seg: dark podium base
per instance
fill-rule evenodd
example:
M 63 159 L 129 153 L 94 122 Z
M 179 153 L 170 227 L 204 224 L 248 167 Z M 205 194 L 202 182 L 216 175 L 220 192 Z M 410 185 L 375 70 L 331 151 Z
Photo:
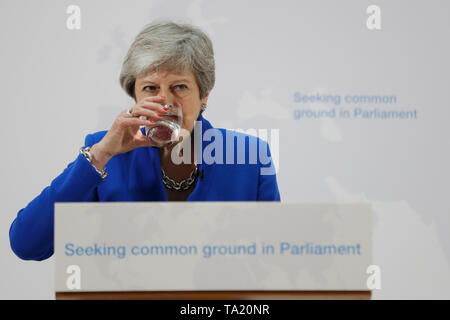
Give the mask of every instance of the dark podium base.
M 325 299 L 352 300 L 369 300 L 371 297 L 371 291 L 169 291 L 155 292 L 147 291 L 145 292 L 56 292 L 55 296 L 57 300 L 102 300 L 106 299 L 125 300 L 309 300 L 316 299 L 320 300 Z

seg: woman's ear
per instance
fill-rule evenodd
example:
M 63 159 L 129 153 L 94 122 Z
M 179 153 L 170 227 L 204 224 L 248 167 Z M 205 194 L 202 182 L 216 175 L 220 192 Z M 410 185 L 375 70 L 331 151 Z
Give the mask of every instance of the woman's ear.
M 201 99 L 202 104 L 207 104 L 208 97 L 209 97 L 210 92 L 211 91 L 207 92 L 205 96 Z
M 131 89 L 132 93 L 132 98 L 134 99 L 135 103 L 137 103 L 136 94 L 136 85 L 135 87 L 136 82 L 134 82 L 132 86 L 132 91 Z

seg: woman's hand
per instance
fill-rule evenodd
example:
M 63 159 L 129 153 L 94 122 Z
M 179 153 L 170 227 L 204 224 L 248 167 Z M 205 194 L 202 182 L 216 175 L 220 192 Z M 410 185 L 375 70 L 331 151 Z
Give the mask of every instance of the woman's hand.
M 91 151 L 93 158 L 93 164 L 98 170 L 103 170 L 107 162 L 115 155 L 127 152 L 139 147 L 153 146 L 152 142 L 140 131 L 140 126 L 149 126 L 162 117 L 158 114 L 167 112 L 167 110 L 162 104 L 166 97 L 154 96 L 145 98 L 136 103 L 131 109 L 132 116 L 128 115 L 126 109 L 118 115 L 110 129 L 100 142 L 92 146 Z

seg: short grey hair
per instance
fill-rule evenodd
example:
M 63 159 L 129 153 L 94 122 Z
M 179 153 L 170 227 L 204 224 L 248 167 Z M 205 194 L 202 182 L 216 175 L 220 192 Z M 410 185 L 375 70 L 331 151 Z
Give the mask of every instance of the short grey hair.
M 150 70 L 154 68 L 169 70 L 174 70 L 180 73 L 192 72 L 195 78 L 200 91 L 201 100 L 214 87 L 215 81 L 215 64 L 213 46 L 209 37 L 201 30 L 193 25 L 177 23 L 170 21 L 159 21 L 147 24 L 136 37 L 129 50 L 123 63 L 120 75 L 120 84 L 130 97 L 135 98 L 134 90 L 136 78 L 146 73 Z

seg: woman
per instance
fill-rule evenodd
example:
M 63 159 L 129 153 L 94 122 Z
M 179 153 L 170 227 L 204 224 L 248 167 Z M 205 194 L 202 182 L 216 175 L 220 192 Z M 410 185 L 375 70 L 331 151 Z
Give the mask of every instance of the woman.
M 215 67 L 212 43 L 202 31 L 190 25 L 166 22 L 151 24 L 145 27 L 135 39 L 123 64 L 120 79 L 122 87 L 136 102 L 134 106 L 120 113 L 109 130 L 87 135 L 79 155 L 58 177 L 24 208 L 20 210 L 10 229 L 10 241 L 12 249 L 18 257 L 27 260 L 45 260 L 53 254 L 53 244 L 54 202 L 118 201 L 280 201 L 276 177 L 267 144 L 256 137 L 223 129 L 215 129 L 202 115 L 215 81 Z M 167 112 L 167 105 L 180 106 L 182 114 L 182 128 L 185 133 L 176 143 L 157 145 L 147 137 L 145 127 L 150 128 Z M 267 147 L 266 158 L 263 162 L 260 154 Z M 177 161 L 177 156 L 182 156 L 184 162 Z M 230 143 L 240 141 L 238 146 Z M 253 154 L 258 150 L 258 158 Z

